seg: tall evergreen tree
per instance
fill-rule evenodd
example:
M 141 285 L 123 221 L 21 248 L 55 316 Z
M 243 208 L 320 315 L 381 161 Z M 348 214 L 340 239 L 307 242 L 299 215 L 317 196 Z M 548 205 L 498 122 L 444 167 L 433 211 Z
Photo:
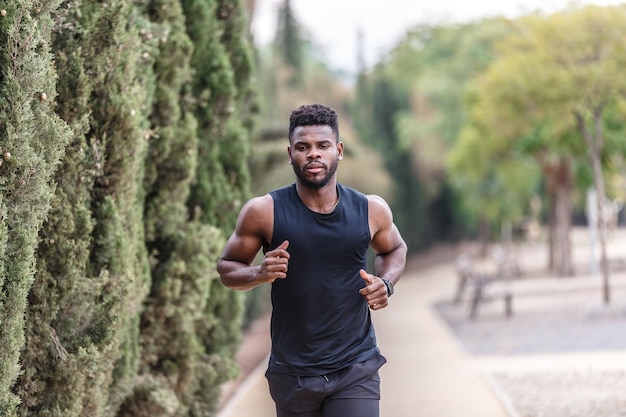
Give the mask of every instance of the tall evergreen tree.
M 93 59 L 71 51 L 88 51 L 87 42 L 89 38 L 88 22 L 92 15 L 77 2 L 64 1 L 57 12 L 51 45 L 58 74 L 56 112 L 73 128 L 73 136 L 54 179 L 58 186 L 51 202 L 51 209 L 47 219 L 39 233 L 40 239 L 37 255 L 37 272 L 28 300 L 26 342 L 21 359 L 24 370 L 14 390 L 21 397 L 20 415 L 80 416 L 89 374 L 86 370 L 97 367 L 99 352 L 90 334 L 101 312 L 97 300 L 102 283 L 87 274 L 90 238 L 93 226 L 90 209 L 91 201 L 90 195 L 97 170 L 94 158 L 102 151 L 89 144 L 85 137 L 88 127 L 90 84 L 85 67 L 85 59 Z
M 500 19 L 488 20 L 450 27 L 416 26 L 391 52 L 388 57 L 368 74 L 361 74 L 357 86 L 357 97 L 353 102 L 352 111 L 357 129 L 365 140 L 378 148 L 384 155 L 395 182 L 395 197 L 392 202 L 398 225 L 411 251 L 426 247 L 439 240 L 454 239 L 467 230 L 467 213 L 461 212 L 458 202 L 459 198 L 446 174 L 446 157 L 456 140 L 465 119 L 464 97 L 471 79 L 493 60 L 493 43 L 507 32 L 507 25 Z
M 107 2 L 106 8 L 93 2 L 64 2 L 57 16 L 57 30 L 53 44 L 59 72 L 63 74 L 58 87 L 59 94 L 57 112 L 74 127 L 74 136 L 56 180 L 59 184 L 50 216 L 40 233 L 37 279 L 29 298 L 29 342 L 22 359 L 27 368 L 15 390 L 23 400 L 20 415 L 55 416 L 109 416 L 127 394 L 137 368 L 137 319 L 140 303 L 146 292 L 147 266 L 143 240 L 141 188 L 145 142 L 142 114 L 151 95 L 149 74 L 150 52 L 137 34 L 142 24 L 127 1 Z
M 292 71 L 290 79 L 291 85 L 295 87 L 301 86 L 304 79 L 304 44 L 299 23 L 295 17 L 291 5 L 291 0 L 284 0 L 279 10 L 277 29 L 274 45 L 283 63 L 287 65 Z
M 95 23 L 89 45 L 96 59 L 88 63 L 87 73 L 91 76 L 92 83 L 90 128 L 86 135 L 96 148 L 102 149 L 100 165 L 101 170 L 96 177 L 92 193 L 91 210 L 95 223 L 91 240 L 89 270 L 91 276 L 100 278 L 103 282 L 100 301 L 104 313 L 99 318 L 100 324 L 93 329 L 102 356 L 98 363 L 97 377 L 93 382 L 93 391 L 88 391 L 83 415 L 105 415 L 105 410 L 115 410 L 130 391 L 138 366 L 138 335 L 140 306 L 146 294 L 149 275 L 143 232 L 143 211 L 144 193 L 142 188 L 146 143 L 147 120 L 154 83 L 152 68 L 154 48 L 142 40 L 139 34 L 148 24 L 126 0 L 108 1 L 102 11 Z M 107 391 L 102 393 L 103 387 L 112 387 Z
M 249 193 L 249 176 L 246 163 L 248 152 L 245 131 L 241 131 L 232 138 L 231 133 L 241 128 L 239 111 L 244 110 L 244 122 L 246 108 L 241 106 L 237 100 L 239 93 L 233 64 L 243 58 L 242 63 L 250 58 L 242 56 L 240 51 L 227 51 L 222 41 L 225 29 L 223 20 L 215 20 L 222 11 L 218 10 L 219 2 L 215 0 L 182 0 L 187 22 L 187 31 L 195 46 L 191 62 L 195 75 L 192 83 L 193 109 L 198 121 L 198 135 L 201 140 L 199 146 L 200 157 L 189 203 L 190 211 L 199 215 L 202 221 L 226 229 L 232 228 L 235 222 L 238 208 Z M 228 36 L 242 36 L 242 28 L 238 28 L 239 32 Z M 238 0 L 232 3 L 237 6 L 236 12 L 241 12 Z M 245 91 L 241 88 L 242 98 L 246 97 Z
M 0 173 L 0 306 L 3 320 L 0 326 L 0 416 L 207 416 L 213 414 L 219 397 L 219 385 L 237 372 L 232 357 L 238 340 L 242 310 L 240 294 L 224 289 L 212 270 L 224 240 L 218 228 L 233 228 L 235 214 L 223 208 L 236 208 L 248 195 L 247 144 L 256 108 L 253 74 L 244 15 L 239 1 L 187 1 L 185 17 L 179 0 L 114 0 L 101 3 L 87 0 L 19 1 L 7 6 L 0 0 L 0 40 L 10 47 L 0 55 L 0 123 L 2 130 Z M 55 91 L 54 62 L 60 75 Z M 59 171 L 51 178 L 64 152 Z M 24 370 L 19 377 L 19 360 Z
M 188 34 L 196 47 L 190 62 L 195 73 L 190 92 L 194 98 L 192 109 L 198 121 L 199 159 L 188 205 L 193 217 L 205 224 L 210 224 L 229 231 L 234 227 L 237 213 L 243 201 L 249 197 L 249 175 L 247 165 L 249 135 L 255 107 L 255 97 L 251 87 L 252 67 L 251 54 L 244 41 L 248 33 L 240 0 L 205 1 L 197 0 L 183 0 L 183 8 L 186 18 Z M 233 355 L 239 339 L 243 309 L 243 295 L 226 289 L 213 273 L 212 280 L 203 318 L 196 323 L 198 332 L 202 335 L 202 345 L 210 362 L 209 371 L 196 392 L 194 404 L 199 407 L 205 405 L 209 408 L 191 410 L 191 416 L 204 415 L 215 406 L 219 397 L 218 385 L 233 376 L 236 371 Z
M 184 107 L 192 77 L 190 62 L 193 46 L 187 34 L 181 4 L 176 0 L 150 0 L 143 11 L 151 21 L 151 28 L 144 33 L 144 37 L 160 39 L 159 50 L 154 63 L 156 90 L 150 118 L 150 136 L 144 184 L 146 192 L 144 209 L 145 239 L 150 258 L 151 281 L 149 294 L 145 301 L 140 324 L 140 366 L 132 394 L 125 399 L 118 412 L 118 417 L 206 415 L 214 408 L 215 398 L 210 403 L 195 400 L 196 392 L 216 379 L 211 358 L 207 357 L 197 326 L 203 321 L 212 278 L 207 272 L 213 269 L 213 261 L 223 241 L 216 228 L 189 218 L 186 202 L 190 193 L 190 187 L 196 171 L 198 150 L 197 122 L 193 113 Z M 216 386 L 209 389 L 214 394 Z
M 35 270 L 35 252 L 38 240 L 38 232 L 49 209 L 54 187 L 52 178 L 70 136 L 69 128 L 54 112 L 55 87 L 56 77 L 50 47 L 50 40 L 53 22 L 49 15 L 59 6 L 57 1 L 12 0 L 0 2 L 0 43 L 3 47 L 0 51 L 0 153 L 1 157 L 0 176 L 0 352 L 0 416 L 16 416 L 19 397 L 10 391 L 20 372 L 19 356 L 25 340 L 24 331 L 27 296 L 33 282 Z

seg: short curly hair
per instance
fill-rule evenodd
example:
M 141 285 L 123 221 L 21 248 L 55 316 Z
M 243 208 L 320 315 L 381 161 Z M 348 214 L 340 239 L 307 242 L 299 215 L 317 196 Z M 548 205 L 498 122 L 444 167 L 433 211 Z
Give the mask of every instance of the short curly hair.
M 291 142 L 293 132 L 297 127 L 302 126 L 325 125 L 331 127 L 332 131 L 334 132 L 336 141 L 339 141 L 339 131 L 337 115 L 333 109 L 327 106 L 320 104 L 312 104 L 308 105 L 304 105 L 292 111 L 289 120 L 289 126 L 288 137 Z

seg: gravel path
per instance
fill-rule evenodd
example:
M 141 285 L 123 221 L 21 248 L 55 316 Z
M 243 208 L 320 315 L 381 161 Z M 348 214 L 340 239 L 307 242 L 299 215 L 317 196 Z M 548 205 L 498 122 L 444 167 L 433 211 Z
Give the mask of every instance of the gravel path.
M 511 417 L 626 417 L 626 270 L 611 273 L 611 304 L 605 305 L 602 300 L 600 277 L 581 276 L 575 278 L 523 277 L 506 285 L 514 295 L 513 304 L 514 315 L 509 318 L 505 318 L 503 300 L 495 299 L 482 306 L 477 320 L 468 319 L 468 301 L 455 304 L 448 299 L 441 300 L 432 306 L 459 341 L 459 345 L 468 355 L 485 364 L 492 358 L 499 358 L 498 369 L 490 369 L 485 373 L 493 388 L 508 406 Z M 606 352 L 621 353 L 619 363 L 601 368 L 585 367 L 585 355 L 591 355 L 595 358 L 602 357 Z M 534 359 L 549 357 L 558 358 L 572 354 L 572 363 L 563 367 L 563 360 L 554 369 L 532 366 Z M 526 368 L 511 365 L 516 361 L 530 365 Z
M 614 306 L 602 308 L 596 300 L 601 296 L 596 291 L 556 294 L 524 298 L 520 297 L 513 298 L 514 316 L 508 319 L 504 317 L 502 303 L 495 299 L 482 310 L 477 320 L 467 320 L 467 308 L 465 304 L 456 305 L 449 302 L 436 303 L 434 307 L 460 341 L 466 352 L 473 355 L 513 355 L 559 353 L 583 351 L 626 350 L 626 307 L 623 303 L 626 298 L 626 291 L 621 287 L 616 293 L 621 299 L 616 300 Z
M 524 375 L 515 375 L 497 374 L 492 376 L 513 405 L 518 417 L 626 417 L 626 371 L 607 371 L 567 372 L 556 372 L 532 373 Z

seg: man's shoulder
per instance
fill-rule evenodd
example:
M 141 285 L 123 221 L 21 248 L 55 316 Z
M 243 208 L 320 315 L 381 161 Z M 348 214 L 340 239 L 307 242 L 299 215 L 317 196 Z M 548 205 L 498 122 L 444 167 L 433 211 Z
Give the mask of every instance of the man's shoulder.
M 272 199 L 269 194 L 254 197 L 247 201 L 243 207 L 239 215 L 237 228 L 240 235 L 249 235 L 262 236 L 266 241 L 271 229 L 273 216 L 274 204 Z
M 246 215 L 250 215 L 252 214 L 257 215 L 260 213 L 266 213 L 273 209 L 273 200 L 269 193 L 263 195 L 254 197 L 247 201 L 247 203 L 243 206 L 242 210 L 242 214 Z
M 388 207 L 388 204 L 385 199 L 378 195 L 374 194 L 370 194 L 366 196 L 369 202 L 376 205 L 380 205 Z
M 379 196 L 374 194 L 366 195 L 368 201 L 368 205 L 370 213 L 374 218 L 383 218 L 392 217 L 391 209 L 386 200 Z

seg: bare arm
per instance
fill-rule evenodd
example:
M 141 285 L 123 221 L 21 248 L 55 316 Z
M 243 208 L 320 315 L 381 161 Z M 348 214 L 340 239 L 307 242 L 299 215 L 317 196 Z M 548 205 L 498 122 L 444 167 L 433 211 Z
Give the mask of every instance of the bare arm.
M 224 285 L 230 288 L 238 290 L 248 290 L 264 283 L 271 283 L 276 279 L 282 279 L 286 277 L 289 257 L 287 250 L 288 242 L 284 242 L 277 248 L 266 253 L 261 264 L 256 266 L 252 266 L 255 257 L 264 244 L 271 241 L 273 226 L 273 199 L 268 195 L 251 199 L 242 209 L 238 218 L 235 230 L 228 240 L 217 263 L 217 270 Z
M 375 275 L 361 271 L 361 275 L 368 285 L 360 291 L 365 298 L 372 309 L 378 309 L 386 307 L 388 303 L 387 288 L 381 278 L 387 279 L 394 285 L 398 282 L 404 271 L 406 263 L 407 246 L 394 223 L 391 210 L 385 201 L 380 197 L 372 195 L 368 196 L 369 206 L 368 204 L 370 230 L 372 238 L 371 246 L 376 255 L 374 264 Z

